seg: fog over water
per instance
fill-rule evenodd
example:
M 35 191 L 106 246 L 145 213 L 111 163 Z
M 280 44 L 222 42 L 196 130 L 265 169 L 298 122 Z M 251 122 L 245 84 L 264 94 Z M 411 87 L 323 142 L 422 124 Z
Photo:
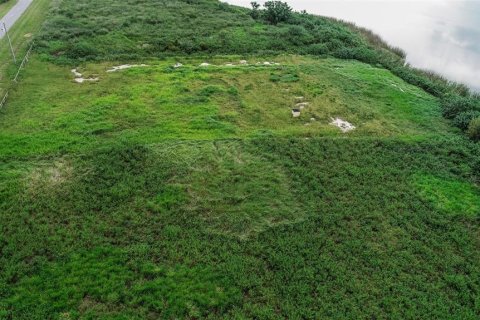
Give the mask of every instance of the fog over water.
M 480 0 L 473 1 L 457 0 L 392 1 L 384 0 L 371 1 L 359 0 L 285 0 L 297 11 L 306 10 L 310 13 L 334 17 L 353 22 L 360 26 L 366 27 L 374 31 L 392 45 L 400 47 L 407 52 L 407 61 L 416 67 L 433 70 L 452 80 L 464 83 L 480 92 Z M 251 0 L 222 0 L 225 2 L 249 7 Z M 256 1 L 262 4 L 266 1 Z

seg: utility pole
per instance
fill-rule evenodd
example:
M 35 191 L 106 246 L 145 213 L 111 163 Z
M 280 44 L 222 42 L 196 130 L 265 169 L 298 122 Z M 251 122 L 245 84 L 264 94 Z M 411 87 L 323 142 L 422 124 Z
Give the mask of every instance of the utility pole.
M 11 51 L 11 53 L 15 64 L 17 61 L 16 62 L 16 58 L 12 44 L 8 32 L 5 22 L 3 22 L 4 30 L 6 35 L 8 39 L 9 44 Z

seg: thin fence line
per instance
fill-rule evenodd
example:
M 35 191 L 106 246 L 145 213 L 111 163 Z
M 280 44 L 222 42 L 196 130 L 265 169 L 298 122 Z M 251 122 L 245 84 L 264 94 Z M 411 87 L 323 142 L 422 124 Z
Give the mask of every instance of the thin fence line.
M 21 63 L 12 82 L 15 84 L 19 83 L 17 81 L 22 69 L 23 69 L 28 61 L 34 45 L 34 41 L 33 40 Z M 4 107 L 7 101 L 9 95 L 9 91 L 12 87 L 11 85 L 6 91 L 0 103 L 0 111 Z
M 14 79 L 12 80 L 15 82 L 17 82 L 17 80 L 22 68 L 23 68 L 28 61 L 29 56 L 32 50 L 34 45 L 34 41 L 33 41 L 29 49 L 25 55 L 25 56 L 20 65 Z
M 9 92 L 8 90 L 7 90 L 1 102 L 0 103 L 0 109 L 2 109 L 7 100 Z

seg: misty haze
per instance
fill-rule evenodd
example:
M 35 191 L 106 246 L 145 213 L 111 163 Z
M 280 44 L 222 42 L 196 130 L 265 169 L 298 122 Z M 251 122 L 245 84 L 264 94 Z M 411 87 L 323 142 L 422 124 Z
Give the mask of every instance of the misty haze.
M 305 10 L 309 13 L 333 17 L 356 23 L 357 25 L 368 28 L 380 35 L 389 43 L 402 48 L 407 52 L 407 61 L 416 67 L 435 71 L 452 80 L 464 83 L 476 90 L 480 91 L 480 1 L 455 1 L 449 0 L 427 1 L 341 1 L 303 0 L 292 0 L 288 2 L 296 11 Z M 227 3 L 245 6 L 250 6 L 250 0 L 226 0 Z

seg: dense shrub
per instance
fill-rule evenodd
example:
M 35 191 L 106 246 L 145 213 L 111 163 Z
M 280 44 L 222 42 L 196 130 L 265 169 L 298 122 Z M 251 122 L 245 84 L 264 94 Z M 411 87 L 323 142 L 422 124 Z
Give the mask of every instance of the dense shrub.
M 270 23 L 275 25 L 279 23 L 288 21 L 292 14 L 292 9 L 286 2 L 278 1 L 267 1 L 264 5 L 265 9 L 264 14 L 264 18 Z
M 450 119 L 454 118 L 461 113 L 468 111 L 475 110 L 479 110 L 479 105 L 478 100 L 471 97 L 464 97 L 457 95 L 451 95 L 446 97 L 442 101 L 442 112 L 445 118 Z
M 480 117 L 480 111 L 474 110 L 469 110 L 471 111 L 466 111 L 459 114 L 454 118 L 453 122 L 455 126 L 463 130 L 467 130 L 469 126 L 469 125 L 473 119 Z
M 470 122 L 468 129 L 468 134 L 471 139 L 475 141 L 480 141 L 480 117 L 477 117 Z

